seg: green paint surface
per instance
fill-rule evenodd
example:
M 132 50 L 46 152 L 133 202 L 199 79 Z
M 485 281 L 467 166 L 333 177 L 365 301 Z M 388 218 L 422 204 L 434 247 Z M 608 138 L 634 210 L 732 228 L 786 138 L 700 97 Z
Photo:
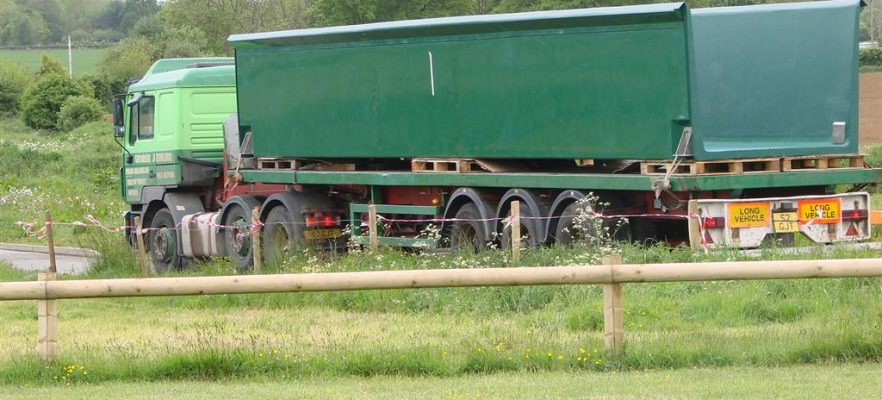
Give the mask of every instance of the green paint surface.
M 236 48 L 240 123 L 253 133 L 256 156 L 331 158 L 430 157 L 558 159 L 671 159 L 683 126 L 692 125 L 694 155 L 697 160 L 849 153 L 857 152 L 857 71 L 858 0 L 838 0 L 822 2 L 690 10 L 682 3 L 410 21 L 232 36 L 229 41 Z M 833 125 L 838 122 L 846 124 L 841 143 L 833 138 Z
M 699 9 L 692 11 L 696 82 L 693 86 L 692 121 L 696 139 L 694 148 L 696 159 L 711 159 L 852 153 L 858 152 L 858 36 L 860 5 L 859 0 L 837 0 L 821 2 Z M 833 123 L 838 121 L 846 123 L 844 141 L 839 145 L 832 141 Z
M 240 124 L 254 132 L 254 155 L 268 157 L 421 157 L 530 158 L 667 158 L 673 151 L 681 130 L 674 122 L 688 116 L 686 20 L 680 4 L 523 14 L 524 21 L 506 21 L 512 16 L 453 19 L 366 26 L 362 35 L 341 35 L 336 27 L 311 35 L 296 32 L 282 38 L 254 35 L 230 39 L 236 47 Z

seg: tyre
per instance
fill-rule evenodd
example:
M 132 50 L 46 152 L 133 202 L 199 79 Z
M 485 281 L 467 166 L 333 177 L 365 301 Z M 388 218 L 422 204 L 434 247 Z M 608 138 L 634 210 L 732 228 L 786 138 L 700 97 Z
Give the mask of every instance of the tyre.
M 155 213 L 151 221 L 150 228 L 148 235 L 148 247 L 150 251 L 152 262 L 155 270 L 160 273 L 182 269 L 184 264 L 184 260 L 178 247 L 177 233 L 175 229 L 174 219 L 168 209 L 164 208 Z
M 609 203 L 609 206 L 594 209 L 593 205 L 586 202 L 576 201 L 567 206 L 560 215 L 554 234 L 555 243 L 561 245 L 569 245 L 579 242 L 592 244 L 608 235 L 613 240 L 628 240 L 630 236 L 630 229 L 627 219 L 605 218 L 598 220 L 590 216 L 595 212 L 602 214 L 607 211 L 618 209 L 621 207 L 617 199 L 602 199 L 599 201 Z
M 303 246 L 303 225 L 296 223 L 293 220 L 285 206 L 280 205 L 271 209 L 266 218 L 262 233 L 262 245 L 263 259 L 267 265 L 275 265 L 280 263 L 291 256 Z
M 235 264 L 236 268 L 239 273 L 246 273 L 253 265 L 253 254 L 251 230 L 251 212 L 238 205 L 233 205 L 230 209 L 223 221 L 224 229 L 224 244 L 226 252 Z
M 530 219 L 535 217 L 529 207 L 523 207 L 523 201 L 520 212 L 521 216 L 521 226 L 522 246 L 535 247 L 539 245 L 538 239 L 539 235 L 536 220 Z M 510 248 L 511 244 L 511 224 L 505 224 L 502 229 L 501 234 L 501 248 Z M 511 211 L 509 211 L 508 216 L 511 216 Z
M 453 250 L 471 251 L 475 252 L 486 247 L 485 239 L 487 235 L 483 224 L 479 221 L 481 217 L 475 205 L 471 203 L 461 206 L 455 215 L 455 220 L 452 224 L 449 232 L 450 236 L 450 245 Z

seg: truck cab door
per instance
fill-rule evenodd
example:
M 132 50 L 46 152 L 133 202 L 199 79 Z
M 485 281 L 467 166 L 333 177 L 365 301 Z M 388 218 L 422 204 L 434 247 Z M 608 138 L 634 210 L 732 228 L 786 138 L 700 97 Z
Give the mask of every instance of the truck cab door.
M 123 172 L 126 200 L 131 203 L 136 203 L 140 202 L 142 188 L 153 184 L 156 175 L 155 166 L 155 157 L 153 140 L 155 129 L 155 96 L 145 93 L 130 94 L 126 104 L 127 108 L 126 112 L 127 118 L 125 137 L 125 147 L 131 155 L 130 157 L 124 156 Z

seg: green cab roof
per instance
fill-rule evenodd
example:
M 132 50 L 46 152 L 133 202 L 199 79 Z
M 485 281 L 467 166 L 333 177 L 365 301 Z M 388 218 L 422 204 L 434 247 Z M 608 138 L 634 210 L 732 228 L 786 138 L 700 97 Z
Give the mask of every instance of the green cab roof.
M 555 29 L 575 26 L 596 25 L 617 25 L 649 20 L 658 21 L 682 20 L 687 12 L 684 2 L 643 5 L 548 11 L 486 15 L 435 18 L 318 28 L 247 34 L 233 34 L 227 39 L 235 49 L 282 45 L 296 45 L 378 40 L 431 36 L 473 34 L 538 29 Z
M 234 58 L 219 58 L 184 58 L 159 60 L 152 65 L 143 78 L 129 87 L 129 92 L 181 87 L 234 86 L 235 86 L 235 67 L 232 65 Z M 230 65 L 206 66 L 214 63 L 230 63 Z

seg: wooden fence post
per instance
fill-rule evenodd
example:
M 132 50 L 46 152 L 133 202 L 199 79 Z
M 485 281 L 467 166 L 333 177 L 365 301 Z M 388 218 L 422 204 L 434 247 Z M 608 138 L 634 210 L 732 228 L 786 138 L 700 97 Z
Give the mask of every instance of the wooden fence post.
M 54 361 L 57 355 L 57 311 L 56 304 L 57 300 L 37 300 L 38 311 L 38 331 L 37 348 L 40 358 L 45 362 L 50 362 Z M 38 281 L 51 281 L 57 279 L 57 273 L 53 272 L 42 272 L 38 274 Z
M 140 216 L 135 216 L 134 220 L 136 235 L 140 266 L 141 266 L 142 277 L 149 277 L 150 273 L 150 266 L 147 261 L 144 242 Z
M 53 273 L 57 273 L 57 268 L 53 234 L 51 213 L 47 209 L 45 216 L 45 228 L 48 248 L 49 266 L 49 272 Z
M 511 218 L 512 216 L 511 225 L 511 248 L 512 264 L 518 264 L 520 260 L 521 231 L 520 210 L 520 202 L 516 200 L 511 203 Z
M 377 213 L 375 204 L 371 204 L 368 206 L 369 216 L 369 248 L 373 251 L 378 250 L 379 243 L 378 239 L 377 226 Z
M 259 213 L 259 207 L 254 207 L 252 210 L 252 222 L 251 227 L 253 260 L 254 272 L 256 274 L 260 274 L 262 269 L 262 259 L 261 236 Z
M 617 283 L 603 284 L 603 300 L 604 304 L 603 308 L 604 320 L 604 346 L 606 354 L 617 355 L 623 354 L 624 344 L 622 293 L 621 284 Z M 603 256 L 603 265 L 608 266 L 611 271 L 610 277 L 612 277 L 612 268 L 622 263 L 621 255 Z

